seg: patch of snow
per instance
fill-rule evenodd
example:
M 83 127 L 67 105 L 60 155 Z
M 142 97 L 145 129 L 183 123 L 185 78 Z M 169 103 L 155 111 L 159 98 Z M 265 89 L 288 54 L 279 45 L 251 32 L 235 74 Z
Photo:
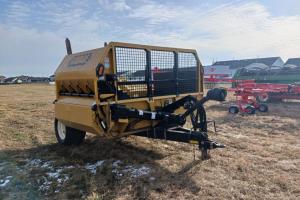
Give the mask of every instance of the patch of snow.
M 41 177 L 43 178 L 38 181 L 39 182 L 42 184 L 39 186 L 39 190 L 45 192 L 47 192 L 50 188 L 52 184 L 55 181 L 49 180 L 49 178 L 54 179 L 56 179 L 57 183 L 58 183 L 56 189 L 55 188 L 55 193 L 59 192 L 63 183 L 69 180 L 69 178 L 67 174 L 60 174 L 60 172 L 56 172 L 58 171 L 51 173 L 47 173 L 48 177 Z
M 57 171 L 51 172 L 46 173 L 48 177 L 52 179 L 56 179 L 56 181 L 60 184 L 61 184 L 67 181 L 68 179 L 69 181 L 69 178 L 67 174 L 62 174 L 60 173 L 64 170 L 61 168 L 57 169 L 55 170 Z
M 4 187 L 11 181 L 9 179 L 13 178 L 11 177 L 13 176 L 6 176 L 5 179 L 0 179 L 0 187 Z
M 53 168 L 53 164 L 52 166 L 53 161 L 44 161 L 40 159 L 36 159 L 30 160 L 27 159 L 27 166 L 35 167 L 39 167 L 47 169 L 49 168 Z
M 68 169 L 74 169 L 76 167 L 71 165 L 70 166 L 66 166 L 63 168 Z
M 68 175 L 64 174 L 64 177 L 63 182 L 70 180 L 69 179 Z
M 27 160 L 27 165 L 28 165 L 32 166 L 37 167 L 41 165 L 42 161 L 41 159 L 34 159 L 32 160 Z
M 134 166 L 127 166 L 125 170 L 123 170 L 123 172 L 127 172 L 130 173 L 131 177 L 135 178 L 139 177 L 144 176 L 150 173 L 150 168 L 143 166 L 139 168 L 135 168 Z
M 57 181 L 58 183 L 62 183 L 63 181 L 63 179 L 62 178 L 58 178 Z
M 68 166 L 64 166 L 57 168 L 53 163 L 55 162 L 51 161 L 44 161 L 40 159 L 36 159 L 30 160 L 28 158 L 26 166 L 33 167 L 37 167 L 42 168 L 48 171 L 47 173 L 46 171 L 46 176 L 41 177 L 43 178 L 38 179 L 39 186 L 39 190 L 45 192 L 46 192 L 50 189 L 52 184 L 56 182 L 57 182 L 57 188 L 55 188 L 55 191 L 58 192 L 60 191 L 62 184 L 69 180 L 69 176 L 66 174 L 64 174 L 62 173 L 64 169 L 72 169 L 76 167 L 70 165 Z
M 0 187 L 4 187 L 11 181 L 8 179 L 4 180 L 0 180 Z
M 39 186 L 39 190 L 41 191 L 45 191 L 49 190 L 52 183 L 53 182 L 46 179 L 48 178 L 44 177 L 42 179 L 44 179 L 42 184 Z M 41 181 L 43 180 L 39 180 Z
M 116 167 L 120 167 L 118 166 L 123 162 L 119 160 L 116 161 L 115 160 L 112 164 L 112 166 L 116 168 Z
M 114 169 L 113 168 L 112 173 L 116 174 L 116 176 L 121 177 L 123 176 L 123 172 L 122 174 L 118 169 Z
M 51 168 L 52 166 L 52 162 L 51 161 L 47 161 L 45 162 L 40 166 L 43 168 Z
M 61 184 L 69 180 L 69 178 L 67 174 L 63 174 L 59 177 L 61 178 L 57 178 L 57 182 L 60 184 Z
M 102 165 L 105 161 L 106 160 L 102 160 L 98 161 L 94 164 L 89 164 L 89 163 L 85 165 L 85 169 L 89 170 L 92 174 L 96 174 L 97 168 Z
M 55 194 L 56 193 L 60 192 L 64 183 L 70 179 L 69 175 L 63 172 L 67 169 L 72 169 L 76 168 L 88 170 L 91 174 L 96 174 L 98 167 L 102 166 L 106 160 L 100 160 L 94 163 L 88 163 L 84 165 L 68 165 L 64 166 L 56 167 L 54 161 L 47 161 L 39 159 L 35 159 L 29 160 L 28 158 L 26 166 L 29 167 L 37 167 L 45 169 L 46 171 L 45 175 L 38 179 L 39 190 L 47 193 L 54 185 L 53 183 L 57 183 L 54 189 Z M 140 166 L 128 165 L 124 167 L 121 165 L 123 161 L 119 160 L 112 161 L 112 173 L 116 174 L 117 177 L 122 177 L 126 175 L 132 178 L 135 178 L 147 175 L 151 172 L 150 168 L 145 166 Z M 6 180 L 0 181 L 1 185 L 7 185 L 10 177 L 6 177 Z M 150 177 L 150 180 L 155 180 L 155 177 Z
M 127 165 L 129 166 L 125 166 L 125 169 L 120 169 L 114 168 L 112 171 L 112 173 L 116 174 L 118 177 L 122 177 L 125 174 L 129 174 L 130 177 L 135 178 L 147 175 L 150 173 L 150 168 L 144 166 L 140 167 L 135 167 L 131 165 Z M 113 163 L 113 167 L 118 167 L 119 165 Z M 120 161 L 118 164 L 121 163 Z
M 51 178 L 57 178 L 61 175 L 57 172 L 50 172 L 46 174 Z

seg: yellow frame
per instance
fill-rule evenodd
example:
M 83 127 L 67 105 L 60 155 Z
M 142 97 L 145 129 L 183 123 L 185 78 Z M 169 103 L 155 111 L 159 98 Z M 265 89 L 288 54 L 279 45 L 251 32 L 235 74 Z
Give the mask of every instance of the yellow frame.
M 177 100 L 187 95 L 192 95 L 199 98 L 203 97 L 203 68 L 197 54 L 196 50 L 190 49 L 175 48 L 144 45 L 116 42 L 111 42 L 105 47 L 88 51 L 67 55 L 65 57 L 55 73 L 56 79 L 56 90 L 55 113 L 55 118 L 61 121 L 67 126 L 79 129 L 80 130 L 94 133 L 107 138 L 118 137 L 130 134 L 136 131 L 154 126 L 157 122 L 145 121 L 147 120 L 141 121 L 133 126 L 130 130 L 125 131 L 126 128 L 130 120 L 120 120 L 116 122 L 111 120 L 109 105 L 116 103 L 122 104 L 132 108 L 147 110 L 154 110 L 156 106 L 160 106 L 167 100 Z M 105 70 L 105 74 L 116 73 L 116 68 L 115 47 L 124 47 L 148 50 L 167 51 L 175 52 L 192 53 L 194 54 L 197 61 L 197 67 L 199 75 L 199 92 L 195 93 L 182 94 L 178 95 L 158 96 L 150 98 L 139 98 L 122 100 L 118 100 L 117 97 L 104 102 L 100 101 L 98 89 L 98 78 L 96 74 L 96 67 L 99 63 L 103 64 L 105 59 L 109 54 L 110 67 Z M 93 97 L 84 97 L 64 96 L 60 95 L 60 92 L 63 87 L 77 87 L 83 89 L 84 91 L 87 87 L 95 92 Z M 75 63 L 71 60 L 79 60 L 80 64 L 78 67 L 70 67 L 68 63 Z M 106 123 L 108 128 L 106 131 L 101 128 L 99 118 Z M 96 112 L 92 111 L 91 106 L 96 103 L 98 108 Z M 179 108 L 176 113 L 183 112 Z M 101 112 L 104 111 L 105 115 Z

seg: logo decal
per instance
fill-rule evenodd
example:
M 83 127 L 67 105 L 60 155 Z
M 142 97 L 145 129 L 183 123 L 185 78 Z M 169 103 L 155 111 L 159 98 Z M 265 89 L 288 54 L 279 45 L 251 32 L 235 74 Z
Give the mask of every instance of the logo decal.
M 86 64 L 90 59 L 92 55 L 92 53 L 85 53 L 87 54 L 82 54 L 74 56 L 69 62 L 68 66 L 70 67 L 74 67 Z

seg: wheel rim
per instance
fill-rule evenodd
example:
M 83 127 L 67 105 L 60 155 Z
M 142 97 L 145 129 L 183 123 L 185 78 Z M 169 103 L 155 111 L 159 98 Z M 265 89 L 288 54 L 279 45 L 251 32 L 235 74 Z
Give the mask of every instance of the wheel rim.
M 265 112 L 267 109 L 267 107 L 263 105 L 262 104 L 259 108 L 259 109 L 261 112 Z
M 57 123 L 57 128 L 58 134 L 61 140 L 64 140 L 66 136 L 66 126 L 62 123 L 59 121 Z
M 230 113 L 233 114 L 235 113 L 235 108 L 231 107 L 229 110 Z
M 246 108 L 246 112 L 249 114 L 254 114 L 255 110 L 254 108 L 253 110 L 253 108 L 249 106 L 249 107 Z

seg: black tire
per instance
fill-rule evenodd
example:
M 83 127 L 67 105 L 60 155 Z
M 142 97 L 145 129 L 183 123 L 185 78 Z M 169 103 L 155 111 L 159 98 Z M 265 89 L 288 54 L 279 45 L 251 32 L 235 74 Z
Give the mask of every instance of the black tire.
M 229 113 L 233 114 L 237 114 L 239 112 L 239 108 L 236 106 L 230 106 L 228 112 L 229 110 Z
M 250 105 L 246 107 L 246 113 L 249 114 L 255 114 L 255 110 L 256 111 L 254 107 Z
M 207 93 L 206 97 L 211 100 L 220 101 L 225 101 L 227 95 L 227 91 L 223 88 L 216 88 L 209 90 Z
M 262 112 L 268 112 L 268 106 L 264 104 L 260 104 L 258 108 L 259 111 Z
M 64 145 L 77 145 L 81 144 L 84 140 L 86 133 L 86 132 L 73 128 L 65 126 L 62 122 L 61 122 L 56 119 L 55 120 L 54 124 L 55 128 L 55 133 L 58 143 Z M 63 131 L 64 138 L 62 135 L 60 126 L 64 126 L 63 128 L 66 129 Z

